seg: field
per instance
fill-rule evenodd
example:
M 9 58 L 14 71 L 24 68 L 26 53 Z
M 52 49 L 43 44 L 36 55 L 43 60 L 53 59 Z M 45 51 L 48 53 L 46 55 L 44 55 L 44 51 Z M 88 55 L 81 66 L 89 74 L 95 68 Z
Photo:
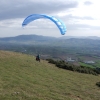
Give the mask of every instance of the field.
M 100 100 L 100 88 L 96 86 L 96 82 L 99 82 L 100 80 L 100 76 L 98 76 L 87 74 L 83 74 L 75 72 L 69 71 L 55 67 L 55 65 L 51 64 L 44 60 L 40 60 L 42 61 L 40 62 L 35 61 L 35 57 L 33 56 L 20 53 L 5 51 L 0 51 L 0 100 Z

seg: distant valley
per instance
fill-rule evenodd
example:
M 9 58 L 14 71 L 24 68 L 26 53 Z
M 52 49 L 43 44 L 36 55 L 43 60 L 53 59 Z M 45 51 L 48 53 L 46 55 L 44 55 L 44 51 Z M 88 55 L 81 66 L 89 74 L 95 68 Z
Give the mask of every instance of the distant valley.
M 76 61 L 91 61 L 99 63 L 100 61 L 100 38 L 98 37 L 67 37 L 65 37 L 67 36 L 58 38 L 52 37 L 43 36 L 35 35 L 18 35 L 20 36 L 12 37 L 0 38 L 0 50 L 7 50 L 12 51 L 25 53 L 33 55 L 39 54 L 37 53 L 41 54 L 43 59 L 50 58 L 66 60 L 67 58 L 71 58 L 71 61 L 75 60 Z M 99 64 L 98 64 L 94 66 L 99 66 Z

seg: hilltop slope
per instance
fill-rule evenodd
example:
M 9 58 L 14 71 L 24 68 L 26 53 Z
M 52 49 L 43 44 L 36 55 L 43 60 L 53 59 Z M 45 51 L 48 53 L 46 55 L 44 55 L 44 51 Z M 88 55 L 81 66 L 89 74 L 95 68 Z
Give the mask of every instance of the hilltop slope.
M 40 62 L 35 61 L 35 57 L 29 55 L 18 53 L 6 51 L 0 51 L 0 100 L 99 100 L 100 96 L 100 90 L 96 85 L 95 86 L 96 82 L 100 81 L 100 76 L 96 76 L 92 75 L 77 73 L 78 72 L 73 72 L 61 69 L 58 68 L 44 60 L 40 60 L 42 61 Z

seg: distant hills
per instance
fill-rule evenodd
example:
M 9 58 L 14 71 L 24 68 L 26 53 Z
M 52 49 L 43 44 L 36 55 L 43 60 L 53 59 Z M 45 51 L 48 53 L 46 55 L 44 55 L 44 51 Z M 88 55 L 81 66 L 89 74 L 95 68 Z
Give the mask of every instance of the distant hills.
M 92 36 L 86 37 L 82 37 L 68 36 L 58 38 L 54 37 L 43 36 L 39 35 L 18 35 L 20 36 L 10 37 L 0 38 L 0 43 L 7 43 L 20 44 L 35 45 L 43 45 L 58 46 L 62 46 L 67 47 L 65 46 L 69 47 L 67 46 L 76 47 L 81 47 L 79 46 L 83 47 L 87 47 L 92 46 L 97 47 L 99 46 L 100 48 L 100 37 Z
M 36 42 L 41 42 L 39 43 L 44 42 L 42 43 L 56 39 L 53 37 L 49 37 L 36 35 L 20 35 L 18 36 L 12 37 L 0 38 L 1 43 L 2 42 L 13 43 L 18 43 L 29 44 L 33 43 L 34 44 Z
M 66 37 L 61 37 L 61 39 L 68 39 L 72 38 L 81 39 L 89 39 L 100 40 L 100 37 L 94 36 L 64 36 Z
M 0 38 L 0 40 L 4 41 L 8 41 L 12 40 L 19 41 L 17 40 L 22 41 L 33 40 L 33 39 L 38 41 L 39 40 L 46 40 L 59 39 L 73 39 L 71 38 L 78 39 L 89 39 L 100 40 L 100 37 L 94 36 L 67 36 L 59 37 L 59 38 L 47 36 L 37 35 L 20 35 L 18 36 L 12 37 L 8 37 Z

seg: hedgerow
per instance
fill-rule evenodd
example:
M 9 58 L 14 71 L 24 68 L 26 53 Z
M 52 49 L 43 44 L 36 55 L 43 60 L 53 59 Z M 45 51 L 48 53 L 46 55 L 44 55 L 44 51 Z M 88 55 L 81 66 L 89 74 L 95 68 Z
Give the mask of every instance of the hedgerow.
M 96 69 L 97 68 L 92 68 L 85 66 L 76 66 L 67 62 L 66 62 L 62 60 L 63 61 L 58 61 L 51 59 L 47 59 L 48 63 L 50 63 L 55 64 L 58 68 L 62 68 L 67 70 L 74 71 L 81 73 L 91 74 L 96 75 L 100 74 L 100 70 Z

